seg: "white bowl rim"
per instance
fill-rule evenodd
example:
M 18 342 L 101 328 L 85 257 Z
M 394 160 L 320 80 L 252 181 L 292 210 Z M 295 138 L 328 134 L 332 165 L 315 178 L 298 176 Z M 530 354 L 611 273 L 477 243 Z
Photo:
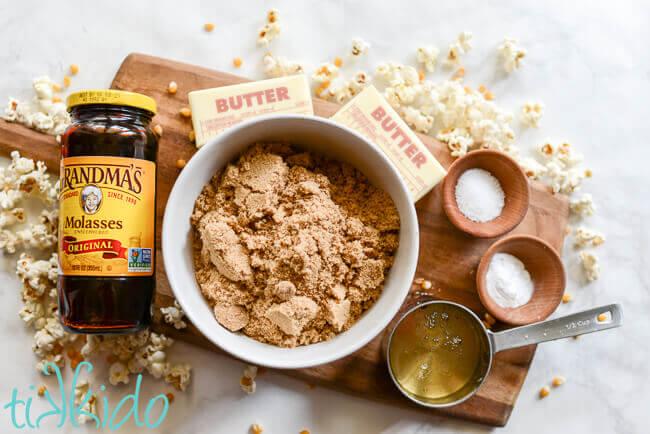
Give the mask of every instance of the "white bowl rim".
M 250 119 L 233 126 L 211 139 L 193 155 L 174 182 L 168 198 L 164 213 L 161 235 L 162 253 L 167 278 L 175 298 L 183 310 L 186 316 L 205 338 L 224 351 L 235 357 L 251 364 L 281 369 L 299 369 L 312 367 L 332 362 L 348 356 L 363 347 L 385 329 L 398 312 L 408 295 L 418 262 L 419 246 L 419 229 L 416 211 L 407 186 L 398 170 L 382 150 L 369 140 L 349 127 L 326 118 L 311 115 L 291 114 L 271 114 Z M 180 187 L 193 173 L 192 167 L 203 157 L 207 157 L 219 143 L 242 130 L 256 124 L 274 120 L 276 119 L 287 119 L 316 121 L 341 130 L 366 143 L 376 153 L 375 157 L 384 160 L 399 182 L 400 194 L 410 200 L 406 215 L 400 215 L 400 233 L 405 225 L 410 224 L 414 248 L 404 252 L 408 268 L 404 271 L 410 280 L 402 282 L 402 287 L 396 300 L 381 321 L 377 321 L 373 326 L 364 329 L 355 343 L 331 351 L 325 355 L 271 361 L 262 359 L 256 355 L 236 347 L 224 345 L 203 329 L 201 321 L 196 318 L 184 296 L 184 292 L 175 289 L 181 285 L 173 271 L 178 267 L 172 260 L 169 245 L 173 230 L 168 211 L 176 201 L 176 197 L 183 194 Z M 270 344 L 266 344 L 286 354 L 295 349 L 308 348 L 333 341 L 329 340 L 313 344 L 291 348 L 276 347 Z M 354 326 L 336 336 L 341 336 L 351 331 Z M 191 274 L 195 281 L 194 270 L 190 270 Z M 377 302 L 363 314 L 372 310 Z M 252 339 L 245 335 L 241 338 Z

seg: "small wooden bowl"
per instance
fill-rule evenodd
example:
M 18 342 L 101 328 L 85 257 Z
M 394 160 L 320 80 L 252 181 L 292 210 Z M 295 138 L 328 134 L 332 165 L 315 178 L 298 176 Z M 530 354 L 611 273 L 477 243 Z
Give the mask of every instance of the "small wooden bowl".
M 566 282 L 565 270 L 558 253 L 547 243 L 541 239 L 530 235 L 514 235 L 502 239 L 494 243 L 481 258 L 476 275 L 478 292 L 481 302 L 491 315 L 503 322 L 514 325 L 524 325 L 544 320 L 554 312 L 561 302 L 565 288 Z M 502 308 L 491 298 L 487 290 L 486 275 L 493 255 L 497 253 L 507 253 L 515 256 L 523 262 L 532 279 L 534 286 L 534 292 L 529 302 L 522 306 L 515 308 Z
M 455 161 L 450 167 L 443 183 L 442 192 L 444 210 L 452 224 L 462 231 L 479 238 L 489 238 L 501 236 L 515 228 L 523 219 L 527 213 L 529 202 L 529 184 L 526 176 L 517 163 L 511 158 L 502 152 L 488 149 L 484 149 L 471 152 Z M 501 214 L 496 218 L 490 221 L 481 223 L 473 221 L 464 216 L 457 205 L 455 191 L 458 179 L 467 169 L 479 168 L 488 171 L 497 178 L 505 194 L 505 203 Z

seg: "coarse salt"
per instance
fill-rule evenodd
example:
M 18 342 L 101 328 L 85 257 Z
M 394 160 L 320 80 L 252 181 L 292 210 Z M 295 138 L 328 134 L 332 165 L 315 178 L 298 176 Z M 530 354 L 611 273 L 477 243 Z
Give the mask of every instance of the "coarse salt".
M 532 297 L 534 290 L 534 286 L 530 274 L 526 269 L 523 263 L 516 257 L 512 255 L 504 253 L 496 253 L 491 259 L 486 277 L 487 288 L 489 296 L 502 308 L 515 308 L 526 304 Z
M 458 179 L 455 189 L 455 196 L 458 207 L 463 215 L 470 220 L 477 222 L 485 222 L 493 220 L 500 215 L 505 203 L 505 194 L 497 178 L 484 169 L 474 168 L 465 171 Z

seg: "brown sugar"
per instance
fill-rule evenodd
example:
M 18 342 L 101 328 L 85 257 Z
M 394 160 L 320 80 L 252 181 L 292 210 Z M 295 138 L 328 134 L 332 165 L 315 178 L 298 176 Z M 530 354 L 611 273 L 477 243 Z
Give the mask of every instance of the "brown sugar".
M 373 186 L 363 174 L 350 165 L 315 154 L 295 151 L 288 144 L 256 144 L 241 155 L 237 160 L 215 175 L 197 199 L 191 220 L 194 230 L 194 262 L 197 280 L 205 297 L 213 308 L 217 321 L 230 331 L 240 331 L 258 341 L 285 347 L 310 344 L 329 339 L 352 326 L 363 312 L 372 306 L 380 294 L 398 244 L 399 216 L 391 198 L 386 192 Z

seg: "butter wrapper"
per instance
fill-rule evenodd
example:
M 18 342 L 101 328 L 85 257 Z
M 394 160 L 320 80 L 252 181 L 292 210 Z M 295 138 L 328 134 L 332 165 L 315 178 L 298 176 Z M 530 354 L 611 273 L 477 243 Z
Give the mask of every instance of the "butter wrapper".
M 414 201 L 419 200 L 446 176 L 445 170 L 415 134 L 381 95 L 373 86 L 369 86 L 331 117 L 331 119 L 352 128 L 378 146 L 388 157 L 398 169 L 408 188 Z
M 188 96 L 192 113 L 192 119 L 197 147 L 202 147 L 210 139 L 232 126 L 251 118 L 269 114 L 278 114 L 285 113 L 313 115 L 313 109 L 309 85 L 304 74 L 297 75 L 235 85 L 190 92 Z

